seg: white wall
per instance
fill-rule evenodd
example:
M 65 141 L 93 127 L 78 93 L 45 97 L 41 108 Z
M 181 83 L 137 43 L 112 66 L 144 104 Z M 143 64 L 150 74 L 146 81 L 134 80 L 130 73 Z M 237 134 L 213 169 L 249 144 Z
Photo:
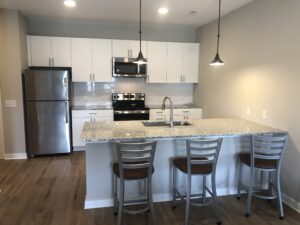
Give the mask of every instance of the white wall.
M 138 33 L 138 24 L 118 23 L 113 23 L 91 20 L 69 19 L 59 19 L 36 17 L 28 17 L 29 25 L 29 34 L 34 35 L 57 36 L 83 37 L 92 38 L 117 39 L 123 39 L 136 40 L 139 38 Z M 192 26 L 191 27 L 174 25 L 151 25 L 143 24 L 142 29 L 143 33 L 141 37 L 145 40 L 158 41 L 167 41 L 190 42 L 196 42 L 195 33 L 196 28 Z
M 198 40 L 201 44 L 200 77 L 199 85 L 194 94 L 194 101 L 204 107 L 204 117 L 242 117 L 289 131 L 289 142 L 284 157 L 282 171 L 282 185 L 284 193 L 299 203 L 295 206 L 300 207 L 300 113 L 300 78 L 299 74 L 300 68 L 300 46 L 299 42 L 300 32 L 300 0 L 256 0 L 251 3 L 221 18 L 221 41 L 220 55 L 227 65 L 217 68 L 209 66 L 210 61 L 214 58 L 216 46 L 217 23 L 214 22 L 203 27 L 198 31 Z M 267 110 L 267 120 L 262 120 L 262 110 Z M 246 112 L 247 105 L 251 108 L 251 115 L 247 117 Z
M 25 18 L 18 12 L 14 10 L 6 10 L 0 9 L 0 18 L 2 26 L 2 33 L 0 33 L 2 61 L 0 78 L 2 103 L 3 123 L 4 131 L 5 153 L 7 157 L 14 157 L 14 155 L 25 155 L 25 140 L 23 108 L 22 81 L 21 77 L 22 71 L 27 66 L 26 39 L 26 25 Z M 5 100 L 16 100 L 16 108 L 9 108 L 5 107 Z

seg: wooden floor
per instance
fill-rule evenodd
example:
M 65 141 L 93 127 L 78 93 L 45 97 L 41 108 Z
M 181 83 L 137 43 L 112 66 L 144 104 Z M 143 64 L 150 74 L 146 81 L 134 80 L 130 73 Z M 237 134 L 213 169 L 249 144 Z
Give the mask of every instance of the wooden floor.
M 85 194 L 85 156 L 83 152 L 78 152 L 68 156 L 38 158 L 27 160 L 8 161 L 0 160 L 0 225 L 111 225 L 116 224 L 116 217 L 114 217 L 112 208 L 108 208 L 88 210 L 83 210 L 83 206 Z M 276 206 L 275 202 L 269 203 L 263 200 L 255 199 L 253 203 L 253 213 L 249 219 L 244 216 L 245 202 L 245 197 L 239 201 L 233 196 L 227 197 L 219 197 L 220 208 L 223 220 L 223 224 L 234 225 L 259 224 L 263 225 L 268 224 L 280 224 L 285 225 L 300 224 L 300 214 L 285 206 L 286 219 L 282 221 L 278 219 Z M 183 206 L 178 206 L 174 212 L 169 202 L 155 204 L 156 220 L 156 225 L 183 225 L 184 211 Z M 204 208 L 191 208 L 190 225 L 197 224 L 209 225 L 210 224 L 215 224 L 210 207 Z M 124 220 L 124 224 L 129 225 L 139 225 L 148 224 L 147 215 L 125 215 Z

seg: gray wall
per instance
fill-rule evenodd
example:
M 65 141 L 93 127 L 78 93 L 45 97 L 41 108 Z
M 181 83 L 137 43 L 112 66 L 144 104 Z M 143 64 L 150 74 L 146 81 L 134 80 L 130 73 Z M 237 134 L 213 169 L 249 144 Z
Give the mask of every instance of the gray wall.
M 200 74 L 200 83 L 194 93 L 194 102 L 204 107 L 204 117 L 241 117 L 283 129 L 289 131 L 289 142 L 284 158 L 282 172 L 282 186 L 285 194 L 298 201 L 298 206 L 300 210 L 300 147 L 300 78 L 299 74 L 300 68 L 300 46 L 299 42 L 300 32 L 300 0 L 257 0 L 229 14 L 222 18 L 220 55 L 227 65 L 215 68 L 208 65 L 215 55 L 217 23 L 214 22 L 205 26 L 198 30 L 198 40 L 201 45 Z M 262 110 L 267 110 L 267 120 L 262 120 Z M 251 107 L 251 115 L 246 115 L 247 106 Z
M 54 19 L 34 17 L 29 18 L 29 34 L 34 35 L 59 36 L 80 37 L 95 38 L 118 39 L 125 39 L 134 40 L 138 39 L 138 24 L 128 24 L 112 23 L 88 20 L 71 19 Z M 144 40 L 159 41 L 167 41 L 190 42 L 196 42 L 195 27 L 187 27 L 172 25 L 143 25 L 143 33 L 142 37 Z
M 23 108 L 22 85 L 21 74 L 23 69 L 26 68 L 27 62 L 26 37 L 26 20 L 20 13 L 14 10 L 4 10 L 0 9 L 0 17 L 2 28 L 2 32 L 0 32 L 1 59 L 0 82 L 1 88 L 2 106 L 5 146 L 5 154 L 12 154 L 25 153 L 25 142 L 24 125 Z M 16 108 L 6 108 L 4 104 L 6 100 L 16 100 Z

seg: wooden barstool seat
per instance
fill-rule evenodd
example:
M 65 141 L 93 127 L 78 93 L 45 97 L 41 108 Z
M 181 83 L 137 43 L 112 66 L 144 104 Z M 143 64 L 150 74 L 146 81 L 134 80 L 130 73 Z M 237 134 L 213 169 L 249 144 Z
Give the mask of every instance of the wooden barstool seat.
M 191 165 L 191 174 L 208 174 L 212 173 L 213 165 L 211 162 L 210 164 L 206 164 L 200 165 L 195 164 Z M 173 159 L 173 165 L 177 168 L 182 172 L 187 174 L 188 172 L 188 166 L 187 157 L 178 157 Z M 193 158 L 193 160 L 208 160 L 208 158 L 200 157 L 202 158 Z
M 132 180 L 143 179 L 148 177 L 148 168 L 141 168 L 137 169 L 124 169 L 124 179 L 127 180 Z M 120 176 L 119 163 L 117 162 L 113 164 L 113 171 L 115 175 L 119 178 Z M 154 167 L 152 167 L 152 175 L 154 171 Z M 134 162 L 130 164 L 138 164 Z M 143 162 L 141 163 L 145 163 L 147 162 Z
M 278 160 L 271 160 L 261 159 L 257 159 L 256 158 L 254 167 L 256 168 L 267 169 L 276 169 L 277 164 Z M 250 167 L 251 165 L 251 154 L 249 153 L 240 153 L 238 156 L 240 161 Z

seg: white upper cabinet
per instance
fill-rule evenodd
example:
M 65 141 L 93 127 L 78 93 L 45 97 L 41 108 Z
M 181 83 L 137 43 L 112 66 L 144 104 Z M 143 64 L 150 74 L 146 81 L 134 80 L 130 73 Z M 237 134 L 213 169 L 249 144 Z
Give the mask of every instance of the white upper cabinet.
M 150 83 L 165 83 L 167 78 L 167 43 L 165 42 L 148 42 L 148 77 L 147 82 Z
M 92 81 L 92 43 L 91 39 L 83 38 L 72 38 L 71 40 L 72 56 L 72 80 L 76 82 L 83 82 Z
M 31 46 L 29 48 L 31 47 L 31 65 L 29 66 L 45 66 L 45 67 L 53 65 L 52 64 L 52 60 L 51 41 L 51 37 L 31 36 L 30 39 Z
M 96 82 L 111 82 L 112 80 L 112 41 L 107 39 L 92 39 L 92 69 L 95 83 Z
M 69 38 L 55 37 L 53 37 L 51 38 L 52 50 L 53 66 L 58 67 L 71 67 L 71 39 Z
M 198 82 L 199 68 L 199 44 L 197 43 L 183 43 L 183 66 L 182 70 L 183 80 L 184 83 L 196 83 Z
M 125 40 L 124 40 L 113 40 L 112 44 L 113 52 L 113 57 L 137 58 L 140 48 L 139 43 L 139 41 Z M 147 43 L 146 41 L 142 41 L 142 50 L 144 57 L 148 58 L 147 57 Z
M 183 43 L 179 43 L 171 42 L 169 43 L 167 43 L 167 83 L 182 83 L 182 59 Z
M 50 66 L 61 67 L 71 67 L 71 57 L 70 38 L 55 37 L 33 36 L 28 36 L 28 51 L 30 55 L 28 62 L 29 62 L 29 66 L 37 66 L 46 67 Z
M 112 82 L 112 59 L 111 40 L 107 39 L 98 39 L 76 38 L 72 38 L 71 42 L 72 46 L 72 66 L 73 82 Z
M 168 43 L 167 52 L 167 83 L 198 83 L 199 65 L 199 44 L 195 43 Z

